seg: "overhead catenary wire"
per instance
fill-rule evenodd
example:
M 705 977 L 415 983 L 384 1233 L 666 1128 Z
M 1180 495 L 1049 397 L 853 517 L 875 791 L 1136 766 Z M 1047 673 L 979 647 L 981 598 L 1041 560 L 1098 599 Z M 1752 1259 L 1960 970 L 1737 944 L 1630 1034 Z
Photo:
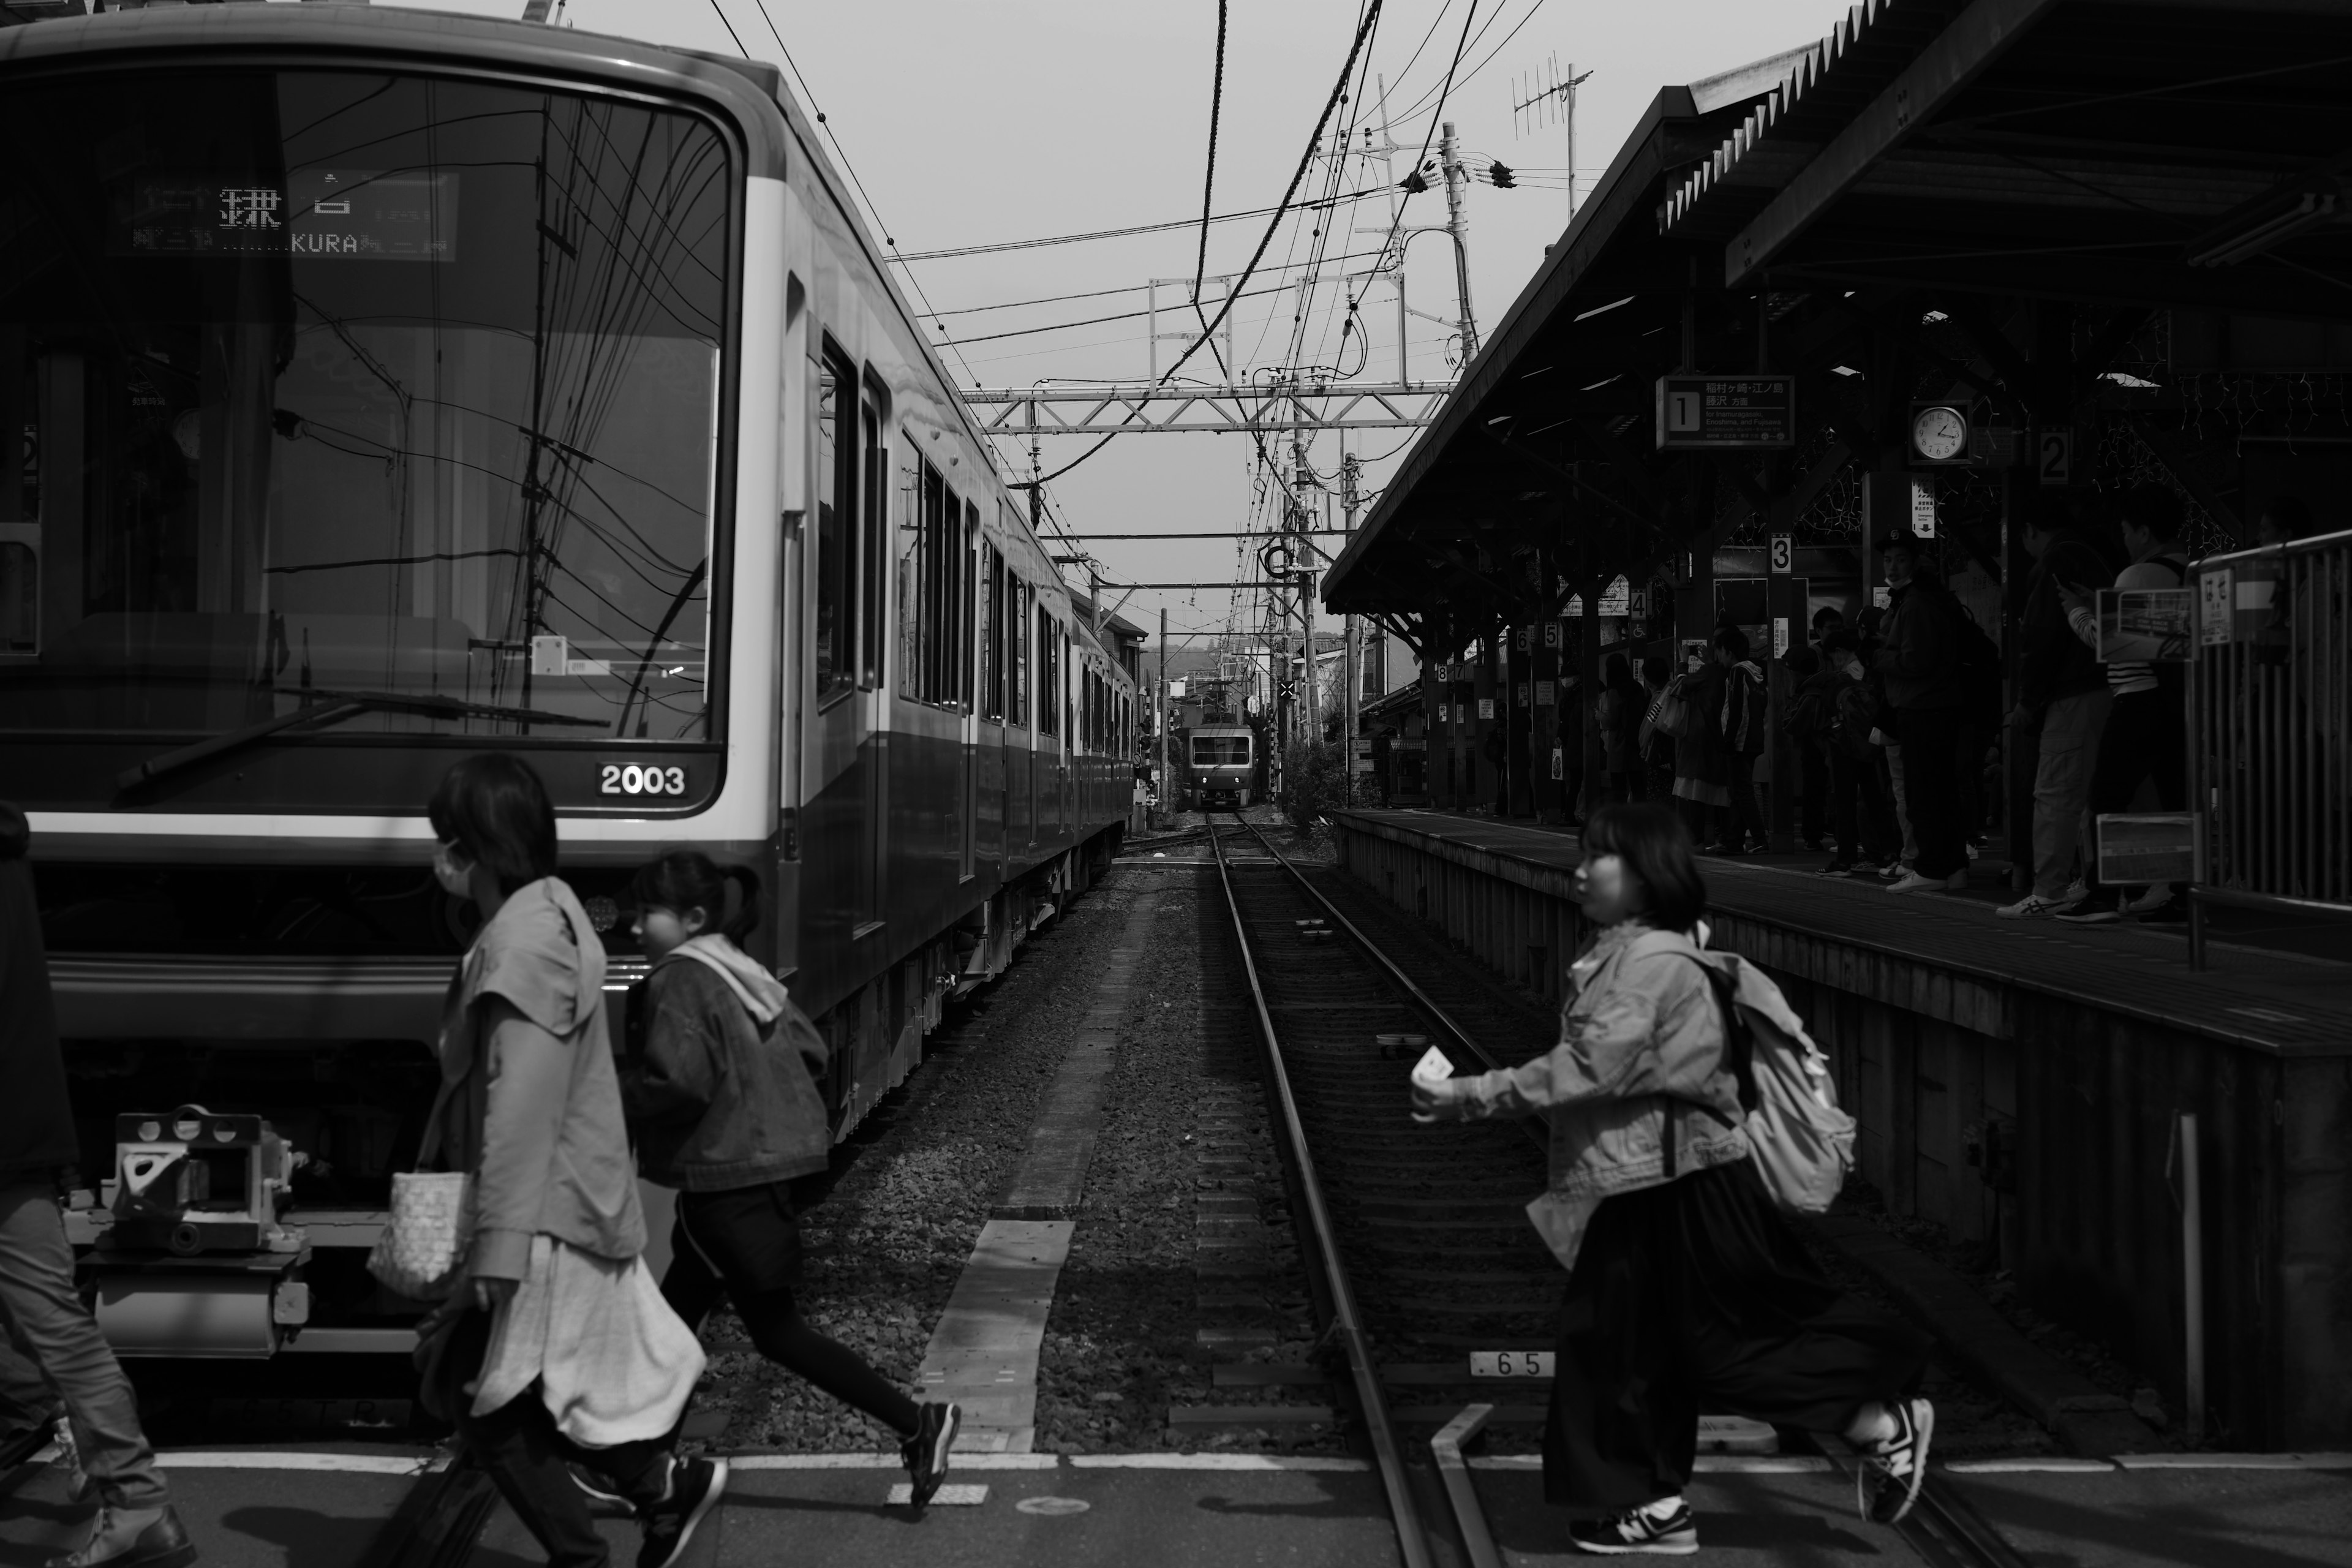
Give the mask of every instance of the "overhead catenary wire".
M 1377 23 L 1384 0 L 1368 0 L 1346 59 L 1287 185 L 1274 223 L 1270 224 L 1234 288 L 1236 293 L 1248 283 L 1281 226 L 1281 215 L 1287 211 L 1322 142 L 1325 130 L 1345 92 L 1356 64 Z M 1215 329 L 1231 312 L 1236 300 L 1229 294 L 1200 338 L 1194 341 L 1160 379 L 1162 384 L 1171 379 L 1213 335 Z M 1071 471 L 1102 449 L 1117 434 L 1113 431 L 1051 475 L 1044 475 L 1030 482 L 1036 486 Z

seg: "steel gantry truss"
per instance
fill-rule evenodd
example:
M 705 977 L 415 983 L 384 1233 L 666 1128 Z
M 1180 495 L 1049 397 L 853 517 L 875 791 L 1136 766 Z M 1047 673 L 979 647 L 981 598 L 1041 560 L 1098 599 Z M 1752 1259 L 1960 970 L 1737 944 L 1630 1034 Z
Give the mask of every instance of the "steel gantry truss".
M 1045 434 L 1101 436 L 1116 433 L 1260 433 L 1420 428 L 1432 421 L 1453 387 L 1453 382 L 1358 384 L 1346 382 L 1272 380 L 1251 385 L 1152 384 L 963 390 L 960 395 L 990 434 L 1024 437 Z

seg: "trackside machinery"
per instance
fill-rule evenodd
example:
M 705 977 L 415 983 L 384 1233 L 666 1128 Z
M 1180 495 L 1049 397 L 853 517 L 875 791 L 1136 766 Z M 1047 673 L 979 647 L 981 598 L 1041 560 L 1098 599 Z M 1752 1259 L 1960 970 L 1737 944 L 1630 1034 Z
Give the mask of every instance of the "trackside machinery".
M 0 794 L 26 806 L 83 1160 L 72 1220 L 110 1335 L 142 1355 L 247 1357 L 405 1348 L 416 1308 L 383 1294 L 363 1271 L 395 1169 L 417 1150 L 445 989 L 475 917 L 435 885 L 424 803 L 452 762 L 490 748 L 526 756 L 557 800 L 562 862 L 610 955 L 613 1001 L 641 973 L 623 901 L 631 870 L 667 846 L 700 847 L 730 873 L 730 921 L 831 1037 L 831 1107 L 844 1133 L 916 1063 L 944 997 L 994 973 L 1115 848 L 1131 795 L 1134 682 L 1068 595 L 772 69 L 569 30 L 364 5 L 162 6 L 0 29 Z

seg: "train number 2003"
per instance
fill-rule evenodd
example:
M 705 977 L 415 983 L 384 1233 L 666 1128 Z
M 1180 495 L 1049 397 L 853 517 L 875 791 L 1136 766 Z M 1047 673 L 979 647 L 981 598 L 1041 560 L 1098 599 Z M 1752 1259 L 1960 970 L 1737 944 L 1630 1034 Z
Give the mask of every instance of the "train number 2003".
M 600 792 L 604 795 L 664 795 L 683 796 L 687 790 L 686 770 L 681 767 L 642 766 L 638 764 L 601 764 Z

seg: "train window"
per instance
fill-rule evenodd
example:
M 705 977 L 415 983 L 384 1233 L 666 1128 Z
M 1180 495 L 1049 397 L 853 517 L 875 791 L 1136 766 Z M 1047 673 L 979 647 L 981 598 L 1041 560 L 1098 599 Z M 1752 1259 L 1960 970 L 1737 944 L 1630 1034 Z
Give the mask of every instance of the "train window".
M 883 686 L 887 618 L 887 503 L 886 426 L 880 402 L 869 383 L 860 405 L 865 454 L 863 508 L 864 535 L 858 555 L 862 565 L 860 684 L 871 689 Z
M 1041 604 L 1037 608 L 1035 617 L 1037 664 L 1036 729 L 1041 735 L 1055 735 L 1063 732 L 1063 696 L 1061 690 L 1061 649 L 1055 621 Z
M 856 412 L 847 405 L 856 397 L 856 376 L 847 363 L 829 352 L 820 360 L 818 398 L 816 598 L 814 650 L 816 688 L 820 698 L 847 689 L 855 681 L 856 536 L 858 467 Z
M 1001 627 L 1003 579 L 1002 560 L 993 545 L 983 539 L 978 543 L 974 608 L 978 662 L 976 710 L 984 719 L 1001 721 L 1003 715 Z
M 724 647 L 714 627 L 717 503 L 733 467 L 723 373 L 736 251 L 728 142 L 703 118 L 614 96 L 418 74 L 348 59 L 329 69 L 241 66 L 84 72 L 0 93 L 0 409 L 1 526 L 0 746 L 52 804 L 107 805 L 114 790 L 76 734 L 131 740 L 130 761 L 190 740 L 292 717 L 327 690 L 389 697 L 267 742 L 281 757 L 204 785 L 224 807 L 357 800 L 358 736 L 497 737 L 501 746 L 716 740 L 709 692 Z
M 978 567 L 986 546 L 981 542 L 981 519 L 978 505 L 968 501 L 965 517 L 965 545 L 959 557 L 963 575 L 956 598 L 958 620 L 956 645 L 960 668 L 959 699 L 968 711 L 975 706 L 976 659 L 976 599 L 985 592 Z
M 1005 574 L 1004 618 L 1009 688 L 1006 711 L 1013 726 L 1026 728 L 1029 724 L 1029 606 L 1031 596 L 1028 587 L 1008 566 Z

